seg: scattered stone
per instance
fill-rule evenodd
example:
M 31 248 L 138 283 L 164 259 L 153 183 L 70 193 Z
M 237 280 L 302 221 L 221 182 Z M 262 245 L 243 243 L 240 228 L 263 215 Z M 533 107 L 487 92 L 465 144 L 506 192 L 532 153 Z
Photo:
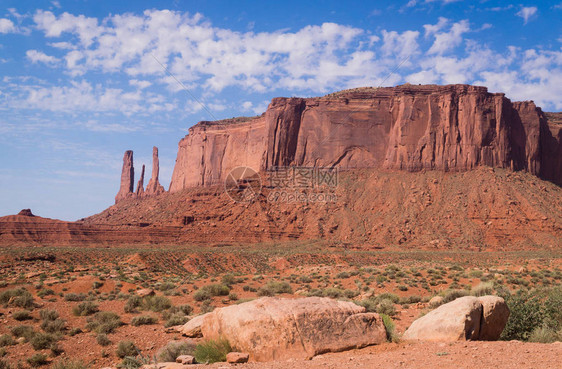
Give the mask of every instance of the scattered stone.
M 249 354 L 245 353 L 235 352 L 229 352 L 226 357 L 226 361 L 229 363 L 244 363 L 248 362 L 249 358 Z
M 179 363 L 186 365 L 189 364 L 193 364 L 195 363 L 195 359 L 193 356 L 189 355 L 181 355 L 176 358 L 176 362 Z
M 141 297 L 149 296 L 153 296 L 155 293 L 155 291 L 151 289 L 140 289 L 136 291 L 136 294 Z
M 203 337 L 202 330 L 202 325 L 204 320 L 206 316 L 211 313 L 206 314 L 200 315 L 193 318 L 185 324 L 178 329 L 180 333 L 181 333 L 185 336 L 192 338 L 196 338 Z

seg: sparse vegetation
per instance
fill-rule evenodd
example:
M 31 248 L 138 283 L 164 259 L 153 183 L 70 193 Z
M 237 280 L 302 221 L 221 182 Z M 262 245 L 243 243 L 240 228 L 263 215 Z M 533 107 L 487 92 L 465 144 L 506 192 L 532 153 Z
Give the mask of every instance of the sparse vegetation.
M 176 358 L 181 355 L 194 355 L 195 349 L 195 345 L 191 344 L 187 342 L 182 342 L 172 341 L 168 343 L 168 344 L 158 351 L 157 357 L 160 362 L 175 362 Z
M 226 339 L 219 339 L 217 340 L 210 340 L 197 344 L 194 353 L 197 362 L 202 363 L 206 363 L 208 364 L 218 362 L 222 362 L 226 360 L 226 356 L 232 349 L 229 343 Z

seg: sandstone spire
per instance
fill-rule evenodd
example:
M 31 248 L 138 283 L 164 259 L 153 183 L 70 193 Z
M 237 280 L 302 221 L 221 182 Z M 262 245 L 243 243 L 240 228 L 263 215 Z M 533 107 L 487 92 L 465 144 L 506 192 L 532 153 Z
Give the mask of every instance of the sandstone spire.
M 146 189 L 146 195 L 157 195 L 166 191 L 161 184 L 160 186 L 159 179 L 159 167 L 158 148 L 154 146 L 153 149 L 153 154 L 152 175 L 150 179 Z
M 141 175 L 139 180 L 137 184 L 137 188 L 135 193 L 137 198 L 141 198 L 144 194 L 144 181 L 145 165 L 143 164 L 142 166 Z
M 127 198 L 132 197 L 133 193 L 134 179 L 133 156 L 133 151 L 127 150 L 124 155 L 123 160 L 123 164 L 121 178 L 121 182 L 119 191 L 115 198 L 116 203 L 122 200 Z

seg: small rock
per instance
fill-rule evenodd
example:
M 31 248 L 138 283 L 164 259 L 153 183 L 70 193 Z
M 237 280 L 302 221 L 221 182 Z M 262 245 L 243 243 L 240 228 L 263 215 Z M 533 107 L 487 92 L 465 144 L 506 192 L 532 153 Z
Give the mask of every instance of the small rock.
M 245 353 L 235 352 L 231 352 L 227 354 L 226 359 L 228 363 L 244 363 L 248 362 L 249 358 L 249 354 Z
M 151 296 L 155 294 L 154 290 L 150 289 L 141 289 L 136 291 L 136 294 L 141 297 L 150 296 Z
M 193 356 L 189 355 L 181 355 L 176 358 L 176 362 L 179 363 L 186 365 L 187 364 L 193 364 L 195 363 L 195 359 Z

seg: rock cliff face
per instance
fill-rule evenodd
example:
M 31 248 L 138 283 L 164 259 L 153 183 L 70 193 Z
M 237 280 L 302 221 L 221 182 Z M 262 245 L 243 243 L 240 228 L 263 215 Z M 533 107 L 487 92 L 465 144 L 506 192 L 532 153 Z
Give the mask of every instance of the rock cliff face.
M 135 194 L 135 196 L 138 198 L 142 198 L 140 197 L 144 196 L 144 179 L 145 169 L 145 165 L 143 164 L 142 166 L 140 179 L 139 180 L 137 183 L 137 188 Z
M 425 86 L 404 85 L 391 88 L 368 88 L 344 91 L 318 98 L 274 98 L 263 116 L 242 120 L 230 120 L 214 122 L 202 122 L 191 128 L 188 135 L 180 141 L 170 191 L 174 192 L 189 187 L 211 185 L 223 181 L 230 170 L 239 166 L 248 166 L 261 171 L 274 166 L 310 166 L 337 167 L 341 169 L 366 168 L 383 168 L 416 171 L 424 168 L 451 171 L 465 171 L 481 165 L 527 171 L 557 183 L 562 183 L 560 129 L 551 128 L 544 113 L 531 102 L 512 102 L 501 93 L 488 93 L 487 88 L 467 85 Z

